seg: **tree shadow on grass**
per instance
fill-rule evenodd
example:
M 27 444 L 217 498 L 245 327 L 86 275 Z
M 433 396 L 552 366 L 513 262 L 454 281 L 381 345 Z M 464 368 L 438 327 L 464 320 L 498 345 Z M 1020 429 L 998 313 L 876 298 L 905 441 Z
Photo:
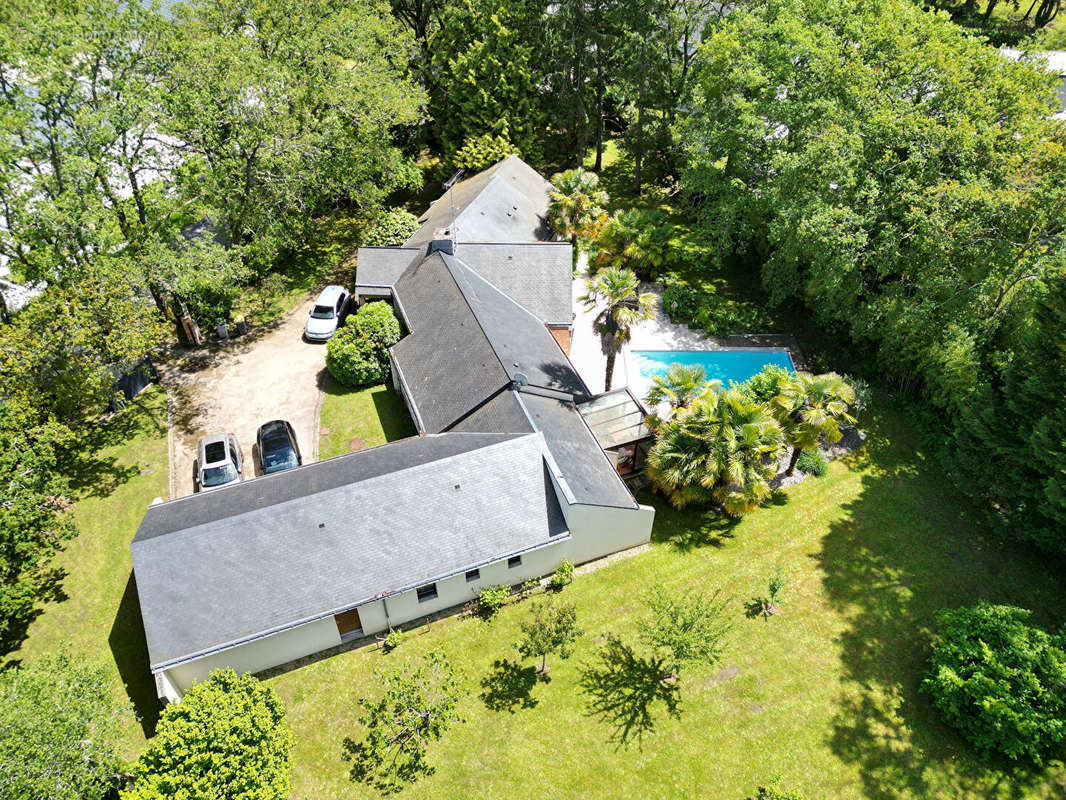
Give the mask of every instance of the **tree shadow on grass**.
M 858 766 L 866 797 L 886 800 L 906 794 L 916 796 L 1016 798 L 1057 792 L 1052 786 L 1063 779 L 1062 766 L 1044 771 L 982 756 L 943 722 L 919 687 L 926 666 L 937 610 L 973 604 L 982 599 L 1032 608 L 1038 621 L 1056 630 L 1062 621 L 1061 587 L 1056 577 L 1066 571 L 1061 560 L 1040 556 L 1027 547 L 1002 545 L 987 533 L 974 511 L 920 447 L 915 433 L 898 409 L 883 407 L 869 419 L 867 445 L 844 460 L 854 468 L 865 470 L 860 496 L 843 506 L 844 517 L 832 524 L 815 559 L 824 573 L 823 582 L 829 601 L 850 625 L 839 639 L 845 682 L 828 743 L 837 756 Z
M 128 406 L 102 422 L 96 422 L 81 427 L 77 432 L 77 441 L 61 455 L 60 468 L 67 480 L 73 497 L 106 497 L 123 484 L 140 474 L 140 467 L 136 465 L 120 465 L 116 456 L 103 452 L 119 446 L 151 430 L 152 435 L 165 436 L 167 429 L 166 403 L 160 397 L 161 389 L 153 388 L 146 391 L 130 402 Z
M 600 718 L 614 729 L 610 739 L 620 746 L 627 746 L 635 739 L 638 743 L 655 728 L 654 707 L 661 703 L 670 717 L 678 718 L 680 698 L 677 677 L 662 658 L 638 655 L 631 647 L 615 637 L 609 637 L 599 654 L 599 662 L 586 667 L 581 678 L 581 688 L 589 697 L 589 714 Z
M 531 695 L 532 690 L 540 678 L 534 666 L 525 666 L 507 659 L 494 661 L 492 672 L 482 679 L 481 684 L 483 690 L 480 696 L 488 709 L 492 711 L 507 711 L 513 714 L 518 709 L 525 709 L 537 707 L 539 701 Z M 545 676 L 544 680 L 551 680 Z
M 109 635 L 108 642 L 122 681 L 129 696 L 146 737 L 154 736 L 161 708 L 161 703 L 156 692 L 155 682 L 150 670 L 148 653 L 134 575 L 131 571 Z
M 657 496 L 647 491 L 642 491 L 638 499 L 641 503 L 655 506 L 656 512 L 651 538 L 653 542 L 670 544 L 676 549 L 687 552 L 703 546 L 722 547 L 735 535 L 733 531 L 740 521 L 712 508 L 691 508 L 680 510 L 674 508 Z

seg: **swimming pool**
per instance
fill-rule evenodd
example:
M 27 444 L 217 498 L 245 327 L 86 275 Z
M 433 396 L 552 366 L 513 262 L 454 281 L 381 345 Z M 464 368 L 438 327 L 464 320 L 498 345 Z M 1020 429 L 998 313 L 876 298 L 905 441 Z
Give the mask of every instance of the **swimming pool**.
M 793 372 L 795 368 L 787 350 L 745 348 L 709 351 L 697 351 L 637 350 L 631 351 L 632 363 L 642 379 L 641 383 L 650 382 L 653 376 L 664 374 L 671 364 L 679 363 L 686 366 L 699 365 L 703 367 L 708 380 L 720 380 L 727 388 L 731 382 L 742 383 L 761 371 L 767 365 L 777 365 Z

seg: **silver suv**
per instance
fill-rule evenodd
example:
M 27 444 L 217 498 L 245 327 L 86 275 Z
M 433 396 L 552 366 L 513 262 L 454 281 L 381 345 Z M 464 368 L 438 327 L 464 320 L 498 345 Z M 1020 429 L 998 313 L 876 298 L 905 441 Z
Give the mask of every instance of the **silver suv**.
M 209 491 L 240 482 L 243 478 L 243 454 L 235 436 L 231 434 L 220 434 L 204 437 L 199 441 L 195 491 Z

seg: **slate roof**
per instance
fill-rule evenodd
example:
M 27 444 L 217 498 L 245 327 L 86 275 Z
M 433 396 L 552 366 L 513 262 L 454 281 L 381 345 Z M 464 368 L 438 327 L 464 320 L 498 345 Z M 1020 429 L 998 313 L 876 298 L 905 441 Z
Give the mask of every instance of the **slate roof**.
M 406 440 L 250 481 L 210 493 L 152 506 L 131 548 L 151 666 L 155 670 L 345 610 L 382 595 L 405 590 L 554 541 L 568 532 L 546 467 L 544 438 L 539 435 L 509 436 L 458 433 Z M 299 494 L 290 487 L 295 483 L 308 493 Z
M 455 246 L 455 256 L 508 296 L 548 324 L 569 325 L 573 322 L 572 297 L 572 246 L 567 242 L 514 243 L 462 243 Z
M 535 430 L 518 401 L 516 392 L 508 387 L 476 409 L 453 426 L 450 430 L 460 432 L 529 433 Z
M 637 504 L 613 465 L 606 455 L 573 402 L 541 396 L 528 392 L 520 392 L 517 396 L 527 413 L 535 428 L 543 434 L 553 457 L 565 478 L 578 503 L 629 508 L 636 508 Z
M 426 432 L 434 433 L 444 431 L 514 381 L 586 398 L 589 391 L 540 320 L 451 255 L 437 252 L 411 268 L 396 283 L 394 294 L 410 334 L 393 347 L 391 353 Z
M 372 247 L 361 247 L 357 249 L 356 284 L 360 286 L 391 287 L 414 261 L 421 258 L 423 253 L 422 248 Z
M 550 239 L 553 234 L 546 220 L 550 183 L 517 156 L 512 155 L 489 168 L 460 182 L 434 202 L 420 220 L 422 225 L 403 246 L 423 245 L 435 239 L 452 238 L 457 242 L 530 242 Z

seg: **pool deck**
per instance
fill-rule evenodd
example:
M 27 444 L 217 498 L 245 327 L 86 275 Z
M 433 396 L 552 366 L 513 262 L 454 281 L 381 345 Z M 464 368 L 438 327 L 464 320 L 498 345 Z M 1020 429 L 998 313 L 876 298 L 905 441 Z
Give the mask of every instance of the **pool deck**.
M 787 349 L 797 369 L 807 370 L 805 359 L 794 337 L 786 334 L 748 334 L 723 337 L 707 337 L 701 332 L 669 320 L 662 308 L 661 287 L 657 284 L 642 284 L 642 291 L 653 292 L 658 298 L 655 319 L 635 326 L 631 342 L 616 359 L 612 388 L 629 385 L 634 392 L 642 392 L 646 389 L 630 364 L 630 350 L 697 350 L 712 351 L 744 348 Z M 601 307 L 588 310 L 577 299 L 585 293 L 588 274 L 585 265 L 585 254 L 581 253 L 579 264 L 579 273 L 572 286 L 573 307 L 575 315 L 570 354 L 571 361 L 592 392 L 603 392 L 606 364 L 606 358 L 602 353 L 598 337 L 593 328 L 593 322 Z

